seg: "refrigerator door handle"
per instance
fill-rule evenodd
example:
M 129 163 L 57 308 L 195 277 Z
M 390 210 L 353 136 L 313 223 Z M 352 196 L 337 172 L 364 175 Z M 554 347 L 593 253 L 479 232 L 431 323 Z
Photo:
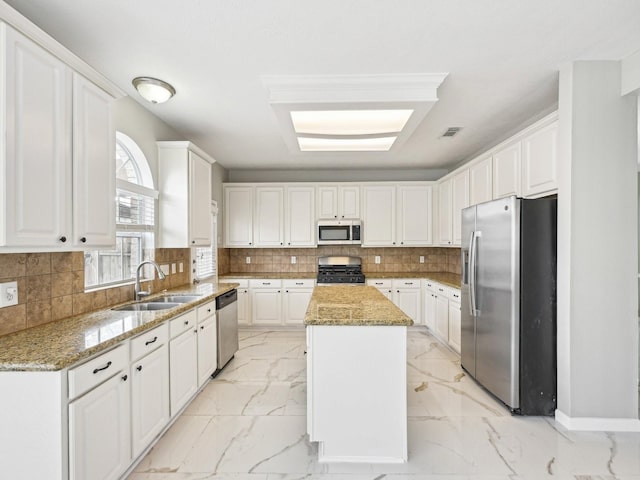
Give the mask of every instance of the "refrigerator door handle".
M 471 235 L 470 246 L 469 285 L 470 295 L 469 295 L 471 306 L 471 315 L 474 317 L 480 316 L 480 312 L 477 307 L 476 277 L 477 248 L 477 239 L 482 236 L 480 231 L 473 231 Z
M 474 317 L 474 311 L 473 288 L 474 286 L 471 272 L 473 272 L 473 249 L 475 233 L 474 231 L 471 231 L 469 245 L 469 259 L 468 264 L 463 260 L 462 264 L 463 266 L 463 283 L 468 284 L 469 288 L 469 293 L 468 297 L 469 305 L 469 311 L 471 316 Z

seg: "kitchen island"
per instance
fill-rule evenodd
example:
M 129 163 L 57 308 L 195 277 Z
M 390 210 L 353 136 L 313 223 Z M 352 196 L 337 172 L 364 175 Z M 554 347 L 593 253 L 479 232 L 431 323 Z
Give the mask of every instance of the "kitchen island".
M 345 285 L 347 286 L 320 286 L 315 288 L 305 318 L 307 341 L 307 431 L 310 441 L 318 442 L 319 462 L 399 463 L 407 461 L 406 329 L 414 322 L 374 287 Z

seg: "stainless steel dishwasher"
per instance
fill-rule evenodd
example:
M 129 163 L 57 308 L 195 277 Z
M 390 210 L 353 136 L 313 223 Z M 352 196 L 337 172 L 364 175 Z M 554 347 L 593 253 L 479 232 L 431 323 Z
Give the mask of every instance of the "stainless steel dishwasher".
M 238 335 L 237 308 L 237 290 L 234 289 L 216 298 L 217 322 L 217 369 L 213 376 L 217 375 L 232 358 L 239 348 Z

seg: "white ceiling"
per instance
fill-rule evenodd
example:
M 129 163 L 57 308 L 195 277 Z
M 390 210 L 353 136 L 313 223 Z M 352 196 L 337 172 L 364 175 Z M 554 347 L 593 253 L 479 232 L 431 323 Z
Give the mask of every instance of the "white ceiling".
M 422 168 L 450 168 L 503 138 L 530 119 L 554 108 L 557 101 L 558 65 L 571 60 L 618 60 L 640 49 L 640 0 L 171 0 L 8 0 L 7 2 L 138 100 L 130 81 L 137 76 L 152 76 L 170 82 L 179 93 L 165 105 L 140 103 L 217 159 L 227 169 Z M 261 79 L 261 75 L 331 75 L 436 73 L 449 72 L 439 91 L 439 101 L 398 152 L 344 153 L 291 153 L 285 143 Z M 437 139 L 451 125 L 465 127 L 454 139 Z

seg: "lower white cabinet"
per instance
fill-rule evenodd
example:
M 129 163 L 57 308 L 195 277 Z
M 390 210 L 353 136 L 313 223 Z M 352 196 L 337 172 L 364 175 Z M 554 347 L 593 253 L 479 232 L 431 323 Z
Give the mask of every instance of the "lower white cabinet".
M 251 321 L 253 325 L 280 325 L 282 322 L 282 280 L 260 279 L 262 280 L 250 280 L 252 315 Z
M 250 279 L 248 283 L 248 289 L 238 288 L 238 325 L 274 326 L 291 325 L 303 325 L 306 312 L 316 280 L 310 279 Z M 224 279 L 228 282 L 240 283 L 235 280 Z M 245 314 L 250 311 L 250 315 Z
M 198 357 L 197 366 L 198 376 L 198 387 L 204 385 L 217 367 L 217 329 L 215 307 L 215 300 L 197 308 L 197 327 Z
M 435 321 L 435 334 L 448 344 L 449 330 L 449 301 L 444 294 L 435 294 L 435 301 L 436 310 Z
M 283 320 L 285 325 L 303 325 L 306 312 L 313 292 L 314 280 L 306 279 L 308 280 L 283 280 L 283 306 L 284 316 Z
M 249 279 L 224 279 L 224 282 L 229 283 L 236 283 L 240 285 L 237 288 L 237 309 L 238 325 L 243 326 L 247 326 L 251 324 L 251 304 L 250 302 Z
M 437 295 L 435 283 L 426 279 L 424 282 L 424 314 L 423 321 L 424 325 L 428 327 L 431 332 L 435 332 L 436 328 L 436 301 Z
M 393 294 L 392 281 L 391 279 L 372 279 L 367 281 L 367 285 L 372 286 L 376 288 L 388 299 L 393 302 L 394 296 Z
M 192 311 L 170 321 L 170 329 L 172 338 L 169 345 L 170 367 L 170 407 L 171 417 L 175 416 L 188 402 L 198 389 L 197 352 L 198 343 L 197 336 L 196 313 Z
M 169 358 L 167 345 L 164 343 L 155 350 L 131 364 L 131 411 L 132 447 L 133 459 L 140 455 L 144 450 L 163 429 L 170 419 L 169 402 Z
M 127 370 L 120 370 L 108 380 L 69 404 L 69 480 L 103 480 L 119 478 L 131 462 L 130 433 L 131 418 L 130 413 L 130 384 Z
M 392 283 L 393 293 L 393 302 L 407 315 L 414 321 L 414 324 L 422 324 L 421 308 L 422 302 L 421 281 L 418 279 L 393 279 Z
M 448 340 L 449 344 L 456 352 L 460 353 L 461 349 L 461 304 L 452 300 L 449 300 L 449 311 Z

